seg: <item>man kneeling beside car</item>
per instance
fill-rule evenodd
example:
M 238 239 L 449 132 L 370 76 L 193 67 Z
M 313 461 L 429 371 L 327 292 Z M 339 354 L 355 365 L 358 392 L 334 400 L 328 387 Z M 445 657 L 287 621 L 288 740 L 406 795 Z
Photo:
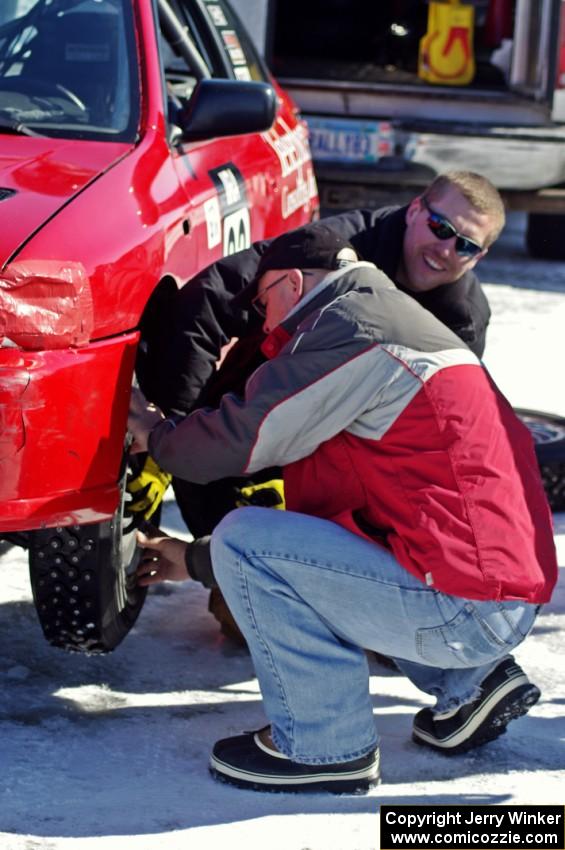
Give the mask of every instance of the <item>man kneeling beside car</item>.
M 265 353 L 270 359 L 248 379 L 244 399 L 228 394 L 216 410 L 200 409 L 183 419 L 166 418 L 139 394 L 133 397 L 129 425 L 136 450 L 147 450 L 167 472 L 200 483 L 280 465 L 284 471 L 286 512 L 248 506 L 231 512 L 211 534 L 209 562 L 205 540 L 190 544 L 171 538 L 141 539 L 148 552 L 137 572 L 140 584 L 188 578 L 217 581 L 249 645 L 269 722 L 264 729 L 216 742 L 211 759 L 212 773 L 223 781 L 260 790 L 363 792 L 379 781 L 379 751 L 368 684 L 367 648 L 390 656 L 417 687 L 436 698 L 436 706 L 418 711 L 413 724 L 414 741 L 448 754 L 464 752 L 500 736 L 510 721 L 526 713 L 541 694 L 509 654 L 529 634 L 542 604 L 549 600 L 558 573 L 550 517 L 529 433 L 466 344 L 368 262 L 358 262 L 351 246 L 323 224 L 283 235 L 271 243 L 258 265 L 256 302 L 265 315 Z

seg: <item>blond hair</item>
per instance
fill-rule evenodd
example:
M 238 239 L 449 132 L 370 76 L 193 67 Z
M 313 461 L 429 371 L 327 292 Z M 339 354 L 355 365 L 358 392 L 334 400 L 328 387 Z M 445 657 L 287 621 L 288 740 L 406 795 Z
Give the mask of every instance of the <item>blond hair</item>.
M 491 218 L 493 226 L 488 236 L 484 247 L 488 248 L 497 239 L 505 224 L 505 210 L 503 201 L 500 194 L 494 185 L 485 177 L 477 173 L 469 171 L 450 171 L 439 175 L 434 179 L 423 193 L 423 197 L 430 202 L 438 201 L 450 187 L 457 189 L 473 208 Z

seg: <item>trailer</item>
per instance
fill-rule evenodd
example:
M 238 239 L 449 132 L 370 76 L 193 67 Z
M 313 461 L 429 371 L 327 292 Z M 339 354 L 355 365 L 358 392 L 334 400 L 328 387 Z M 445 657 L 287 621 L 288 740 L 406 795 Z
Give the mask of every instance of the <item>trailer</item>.
M 478 171 L 492 180 L 502 193 L 509 209 L 528 212 L 527 245 L 533 257 L 565 260 L 565 0 L 443 0 L 433 4 L 420 0 L 323 0 L 235 0 L 272 69 L 290 93 L 308 122 L 322 209 L 329 210 L 405 202 L 438 173 L 461 168 Z M 434 82 L 426 78 L 421 45 L 425 38 L 455 62 L 471 59 L 472 77 L 464 83 L 440 69 Z M 470 23 L 466 34 L 459 30 L 430 32 L 431 7 L 460 7 Z

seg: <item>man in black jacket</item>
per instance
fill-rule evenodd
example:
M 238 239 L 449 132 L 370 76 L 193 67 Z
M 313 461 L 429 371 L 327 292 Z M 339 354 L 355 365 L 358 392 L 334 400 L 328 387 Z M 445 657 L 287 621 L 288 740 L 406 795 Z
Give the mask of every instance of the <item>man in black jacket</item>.
M 407 206 L 353 210 L 325 219 L 328 225 L 352 244 L 360 257 L 375 264 L 403 290 L 411 295 L 465 341 L 477 356 L 483 355 L 490 308 L 473 269 L 499 235 L 504 225 L 504 207 L 498 192 L 487 179 L 470 172 L 450 172 L 437 178 Z M 156 292 L 155 309 L 147 311 L 143 331 L 147 346 L 145 377 L 148 394 L 164 409 L 185 413 L 208 402 L 206 397 L 209 383 L 216 384 L 216 364 L 221 348 L 233 338 L 245 340 L 260 333 L 260 320 L 249 307 L 251 295 L 248 285 L 253 281 L 259 260 L 270 240 L 263 240 L 208 267 L 179 290 L 173 287 L 165 293 Z
M 473 269 L 502 231 L 505 219 L 503 203 L 497 190 L 487 179 L 471 172 L 460 171 L 439 176 L 407 206 L 350 211 L 325 219 L 326 223 L 353 246 L 361 258 L 374 263 L 403 291 L 409 294 L 458 335 L 479 358 L 483 354 L 490 311 L 487 300 Z M 262 339 L 261 322 L 251 307 L 253 283 L 259 261 L 270 241 L 263 240 L 208 267 L 183 287 L 157 290 L 141 330 L 145 342 L 139 366 L 139 382 L 146 396 L 166 412 L 187 414 L 199 406 L 215 407 L 225 392 L 241 393 L 249 375 L 264 360 L 258 348 Z M 185 522 L 195 538 L 209 533 L 234 504 L 234 487 L 248 482 L 224 480 L 203 486 L 175 479 L 175 495 Z M 222 347 L 235 337 L 238 341 L 217 371 L 216 364 Z M 254 481 L 266 481 L 274 476 L 271 469 Z M 225 620 L 221 601 L 216 612 L 221 621 Z M 212 609 L 219 599 L 213 595 Z

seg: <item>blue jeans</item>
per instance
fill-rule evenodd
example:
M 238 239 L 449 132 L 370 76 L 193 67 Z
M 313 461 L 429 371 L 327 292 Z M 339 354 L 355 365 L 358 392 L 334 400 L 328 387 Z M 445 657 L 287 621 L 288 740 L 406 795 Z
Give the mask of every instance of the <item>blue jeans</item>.
M 378 742 L 369 690 L 369 673 L 365 648 L 393 657 L 402 671 L 419 688 L 437 698 L 436 711 L 449 710 L 474 699 L 485 676 L 524 639 L 532 627 L 539 606 L 517 601 L 507 602 L 472 601 L 440 593 L 409 574 L 388 551 L 330 522 L 307 515 L 246 506 L 229 514 L 215 529 L 210 546 L 215 576 L 249 646 L 276 747 L 294 761 L 315 764 L 349 761 L 372 751 Z

